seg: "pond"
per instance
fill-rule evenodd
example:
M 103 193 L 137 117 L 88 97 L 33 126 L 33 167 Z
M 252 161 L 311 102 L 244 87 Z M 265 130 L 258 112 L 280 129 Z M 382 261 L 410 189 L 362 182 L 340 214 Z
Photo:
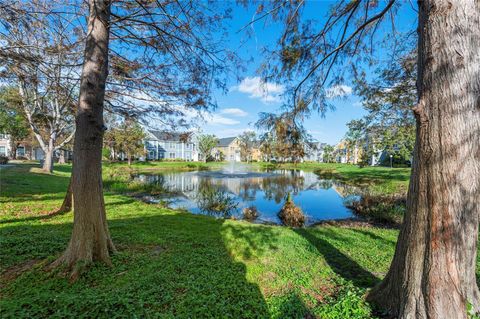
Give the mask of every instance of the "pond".
M 310 225 L 321 221 L 343 219 L 354 217 L 353 213 L 347 206 L 353 200 L 359 199 L 359 188 L 342 184 L 334 180 L 322 179 L 312 172 L 299 170 L 251 171 L 251 168 L 242 170 L 237 167 L 232 169 L 227 167 L 223 170 L 213 171 L 202 171 L 167 173 L 152 175 L 138 175 L 133 178 L 143 183 L 154 184 L 166 191 L 167 195 L 151 196 L 146 196 L 142 199 L 151 202 L 166 202 L 171 208 L 183 208 L 195 214 L 204 214 L 226 218 L 233 217 L 241 219 L 243 210 L 248 207 L 255 207 L 258 212 L 258 217 L 254 222 L 260 223 L 281 224 L 278 213 L 284 204 L 287 196 L 290 192 L 293 202 L 302 209 L 307 218 L 306 224 Z

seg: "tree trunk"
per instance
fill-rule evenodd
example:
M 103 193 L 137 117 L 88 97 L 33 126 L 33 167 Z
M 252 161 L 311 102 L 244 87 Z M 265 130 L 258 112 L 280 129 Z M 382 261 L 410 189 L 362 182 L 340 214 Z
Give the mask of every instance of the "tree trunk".
M 480 54 L 480 2 L 474 0 L 452 1 L 419 1 L 418 89 L 420 102 L 414 109 L 417 125 L 416 142 L 404 224 L 400 232 L 392 265 L 383 282 L 371 292 L 368 298 L 399 318 L 446 318 L 450 319 L 467 318 L 467 305 L 471 303 L 474 311 L 480 311 L 480 301 L 475 272 L 480 206 Z
M 66 163 L 65 156 L 65 151 L 61 149 L 59 151 L 60 156 L 59 154 L 59 156 L 58 163 L 60 164 L 64 164 Z
M 127 158 L 128 166 L 131 166 L 131 158 L 130 154 L 127 153 Z
M 69 212 L 72 210 L 73 206 L 73 196 L 72 185 L 73 173 L 70 178 L 69 184 L 68 186 L 66 196 L 65 194 L 64 200 L 61 207 L 60 208 L 56 213 L 59 214 Z
M 103 119 L 103 109 L 105 90 L 105 84 L 108 72 L 108 50 L 109 36 L 110 0 L 89 0 L 89 6 L 88 35 L 86 41 L 83 70 L 81 78 L 79 103 L 76 118 L 76 130 L 74 144 L 74 158 L 72 188 L 75 205 L 73 229 L 71 239 L 66 250 L 53 266 L 64 264 L 71 270 L 71 279 L 75 280 L 82 270 L 79 266 L 84 266 L 96 261 L 100 261 L 110 265 L 110 252 L 116 251 L 111 240 L 106 219 L 101 170 L 102 149 L 104 128 Z
M 11 159 L 16 159 L 16 156 L 18 145 L 11 137 L 10 144 L 11 151 L 10 149 L 10 155 Z M 7 156 L 9 155 L 7 154 L 6 154 Z
M 53 159 L 54 151 L 52 146 L 52 148 L 48 147 L 46 150 L 42 150 L 44 151 L 44 158 L 42 170 L 49 173 L 53 173 Z

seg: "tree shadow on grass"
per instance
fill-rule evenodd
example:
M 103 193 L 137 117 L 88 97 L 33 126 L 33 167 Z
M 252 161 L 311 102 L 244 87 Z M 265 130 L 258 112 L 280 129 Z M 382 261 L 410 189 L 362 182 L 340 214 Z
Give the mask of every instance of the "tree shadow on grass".
M 25 273 L 8 285 L 2 303 L 2 313 L 8 317 L 45 317 L 49 314 L 65 311 L 64 316 L 81 316 L 110 318 L 115 315 L 145 317 L 159 316 L 180 318 L 197 317 L 270 318 L 266 303 L 258 286 L 246 280 L 246 265 L 233 260 L 222 236 L 223 221 L 184 214 L 156 215 L 110 220 L 109 225 L 114 240 L 120 252 L 113 256 L 113 269 L 98 264 L 73 285 L 69 285 L 66 279 L 57 277 L 37 269 Z M 57 255 L 67 246 L 70 235 L 72 224 L 47 224 L 33 223 L 26 225 L 12 225 L 1 228 L 2 250 L 0 254 L 2 267 L 19 264 L 27 260 Z M 36 307 L 23 307 L 33 303 Z
M 18 196 L 14 195 L 6 198 L 8 199 L 0 202 L 15 203 L 28 203 L 35 202 L 39 203 L 40 202 L 57 200 L 59 201 L 63 200 L 66 192 L 66 187 L 63 192 L 55 194 L 41 195 L 42 196 L 36 195 L 24 195 Z
M 11 168 L 4 172 L 2 172 L 1 187 L 1 196 L 5 196 L 11 201 L 17 202 L 24 201 L 35 200 L 34 195 L 46 195 L 62 193 L 66 192 L 70 177 L 64 176 L 41 173 L 29 172 L 30 168 L 35 167 L 35 166 L 28 164 L 21 164 Z
M 16 218 L 6 219 L 0 220 L 0 225 L 5 224 L 18 223 L 34 221 L 46 221 L 52 218 L 64 215 L 69 212 L 65 212 L 53 211 L 49 213 L 44 215 L 37 215 L 21 218 Z
M 276 228 L 262 225 L 250 225 L 246 226 L 239 223 L 225 223 L 222 228 L 222 234 L 226 237 L 232 239 L 228 241 L 230 250 L 234 250 L 245 259 L 251 259 L 262 254 L 264 251 L 274 251 L 278 249 L 276 242 L 277 235 Z
M 316 318 L 310 311 L 298 294 L 292 292 L 286 296 L 274 315 L 274 317 L 279 318 L 303 318 L 305 319 Z
M 352 282 L 355 286 L 363 288 L 371 287 L 380 282 L 381 280 L 365 269 L 361 267 L 358 263 L 342 252 L 328 241 L 320 237 L 313 234 L 311 230 L 305 229 L 294 229 L 295 232 L 307 240 L 324 258 L 333 271 L 340 276 Z
M 54 167 L 54 171 L 67 173 L 71 173 L 72 169 L 72 165 L 70 164 L 55 164 Z

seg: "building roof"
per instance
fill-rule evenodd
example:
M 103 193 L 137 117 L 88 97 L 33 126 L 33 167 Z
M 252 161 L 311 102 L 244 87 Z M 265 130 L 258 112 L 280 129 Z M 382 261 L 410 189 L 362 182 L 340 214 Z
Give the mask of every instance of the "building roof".
M 225 138 L 220 138 L 218 141 L 218 142 L 217 146 L 222 147 L 226 147 L 230 145 L 236 138 L 237 137 L 229 137 Z
M 190 139 L 191 133 L 185 132 L 171 132 L 165 131 L 149 130 L 149 134 L 150 133 L 157 139 L 163 141 L 173 141 L 177 142 L 182 141 L 186 141 Z

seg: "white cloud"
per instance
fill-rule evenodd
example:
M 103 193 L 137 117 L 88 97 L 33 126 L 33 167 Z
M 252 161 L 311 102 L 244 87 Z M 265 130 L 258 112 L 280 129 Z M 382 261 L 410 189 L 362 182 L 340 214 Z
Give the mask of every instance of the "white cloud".
M 219 111 L 221 112 L 219 113 L 223 114 L 235 116 L 240 117 L 244 117 L 248 115 L 248 113 L 243 110 L 239 108 L 226 108 Z
M 211 113 L 213 114 L 208 114 L 205 116 L 205 120 L 208 124 L 217 125 L 235 125 L 240 123 L 239 121 L 226 117 L 216 114 L 215 114 Z
M 351 87 L 346 85 L 335 85 L 325 90 L 327 91 L 326 92 L 326 97 L 329 99 L 342 98 L 352 94 L 353 91 Z
M 240 123 L 240 122 L 236 120 L 229 117 L 223 116 L 217 113 L 212 112 L 212 113 L 202 110 L 194 110 L 189 108 L 185 108 L 179 105 L 178 108 L 183 114 L 183 118 L 188 122 L 192 124 L 197 127 L 200 127 L 206 124 L 209 125 L 236 125 Z
M 252 129 L 248 128 L 226 128 L 228 129 L 223 129 L 220 131 L 214 131 L 213 133 L 219 137 L 222 138 L 222 137 L 226 137 L 237 136 L 247 131 L 253 131 Z
M 355 107 L 362 107 L 363 105 L 364 104 L 360 101 L 356 101 L 358 102 L 354 102 L 352 105 Z
M 259 99 L 266 103 L 278 102 L 282 101 L 280 96 L 284 91 L 284 86 L 279 84 L 273 83 L 269 83 L 265 82 L 259 77 L 245 77 L 239 85 L 231 88 L 240 92 L 248 94 L 250 98 L 254 98 Z
M 232 116 L 243 117 L 249 114 L 248 113 L 238 108 L 227 108 L 222 110 L 210 112 L 203 110 L 195 110 L 191 108 L 186 108 L 181 105 L 176 105 L 175 107 L 177 111 L 181 112 L 183 114 L 182 118 L 190 124 L 196 127 L 201 127 L 205 125 L 219 126 L 224 125 L 228 126 L 231 125 L 236 125 L 242 123 L 236 119 L 230 117 Z M 225 116 L 230 114 L 231 116 Z

